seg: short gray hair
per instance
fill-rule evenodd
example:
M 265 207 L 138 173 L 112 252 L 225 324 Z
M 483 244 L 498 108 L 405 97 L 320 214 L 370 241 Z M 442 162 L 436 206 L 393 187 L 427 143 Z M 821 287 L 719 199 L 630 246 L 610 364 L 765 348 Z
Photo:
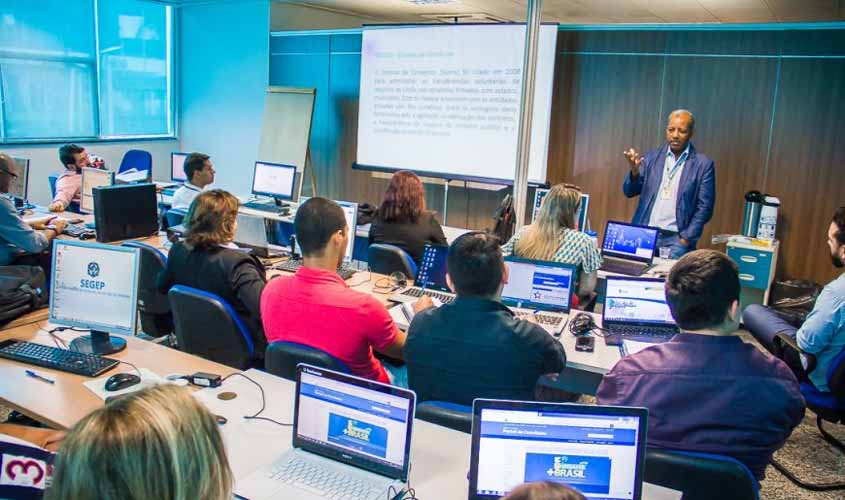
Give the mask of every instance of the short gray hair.
M 674 116 L 688 116 L 689 120 L 689 126 L 691 132 L 694 128 L 695 120 L 694 114 L 690 111 L 685 109 L 676 109 L 669 114 L 667 120 L 667 124 Z

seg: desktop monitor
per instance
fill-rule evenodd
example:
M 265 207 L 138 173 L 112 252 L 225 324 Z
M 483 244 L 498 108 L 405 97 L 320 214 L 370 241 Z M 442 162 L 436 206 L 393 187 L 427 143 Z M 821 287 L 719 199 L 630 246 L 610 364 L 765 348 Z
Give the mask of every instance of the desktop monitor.
M 358 204 L 353 202 L 335 201 L 344 212 L 349 234 L 346 251 L 344 258 L 344 264 L 349 264 L 353 259 L 354 244 L 356 235 Z M 294 250 L 297 255 L 302 255 L 301 249 L 298 242 L 294 238 L 295 244 L 295 248 Z M 303 205 L 301 202 L 299 206 Z
M 150 236 L 158 231 L 158 217 L 155 185 L 150 183 L 143 184 L 128 184 L 97 188 L 93 189 L 95 222 L 96 226 L 97 241 L 104 243 L 120 240 Z
M 16 166 L 17 176 L 12 176 L 12 181 L 8 192 L 17 199 L 23 201 L 27 200 L 29 165 L 29 159 L 19 158 L 15 157 L 13 160 Z
M 190 153 L 178 152 L 171 152 L 171 180 L 175 182 L 186 182 L 187 178 L 184 169 L 184 164 Z
M 641 408 L 476 399 L 473 403 L 469 489 L 469 500 L 494 500 L 508 494 L 517 486 L 527 482 L 546 481 L 566 484 L 590 499 L 640 500 L 642 495 L 648 412 L 647 408 Z
M 120 351 L 126 347 L 126 340 L 112 337 L 108 334 L 134 335 L 136 326 L 139 259 L 139 251 L 135 248 L 69 240 L 57 240 L 53 243 L 49 321 L 54 324 L 71 327 L 90 329 L 91 334 L 73 339 L 70 345 L 71 350 L 104 355 Z
M 574 220 L 578 221 L 578 229 L 581 231 L 586 231 L 590 229 L 588 223 L 588 214 L 590 195 L 582 192 L 578 211 Z M 544 199 L 550 190 L 548 189 L 537 187 L 535 193 L 531 220 L 532 224 L 535 221 L 541 207 Z
M 257 161 L 255 162 L 252 194 L 272 197 L 276 200 L 295 200 L 295 192 L 296 166 L 280 164 Z
M 95 168 L 84 167 L 82 171 L 81 198 L 80 209 L 83 213 L 91 213 L 94 211 L 93 188 L 112 186 L 114 182 L 115 173 L 112 171 Z

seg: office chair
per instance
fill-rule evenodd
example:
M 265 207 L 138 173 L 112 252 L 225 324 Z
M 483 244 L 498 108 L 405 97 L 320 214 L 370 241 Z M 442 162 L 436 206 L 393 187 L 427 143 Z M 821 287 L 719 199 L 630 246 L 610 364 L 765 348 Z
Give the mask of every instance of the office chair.
M 148 178 L 151 178 L 152 170 L 152 156 L 148 151 L 132 149 L 127 151 L 122 158 L 118 173 L 134 168 L 139 171 L 144 171 L 145 169 L 148 173 Z
M 395 245 L 383 244 L 373 244 L 368 247 L 368 256 L 367 260 L 371 271 L 377 273 L 388 275 L 399 270 L 412 281 L 417 273 L 417 266 L 408 253 Z
M 56 185 L 57 181 L 61 174 L 52 173 L 48 176 L 48 180 L 51 192 L 51 204 L 53 199 L 55 199 L 56 193 Z M 71 211 L 79 214 L 80 210 L 79 204 L 75 202 L 71 202 L 66 208 L 66 211 Z
M 816 414 L 816 424 L 823 438 L 836 449 L 840 452 L 845 453 L 845 443 L 829 433 L 823 426 L 824 421 L 841 424 L 845 424 L 845 348 L 833 360 L 826 374 L 827 382 L 831 392 L 821 392 L 809 381 L 800 383 L 800 389 L 808 408 Z M 806 370 L 808 374 L 815 370 L 817 363 L 816 357 L 812 354 L 801 351 L 794 337 L 779 333 L 775 338 L 776 355 L 783 360 L 786 350 L 792 350 L 803 355 L 807 362 Z M 817 483 L 811 483 L 803 481 L 779 462 L 773 458 L 772 465 L 792 482 L 802 488 L 813 491 L 828 491 L 845 489 L 845 482 Z
M 303 363 L 344 373 L 351 373 L 348 367 L 339 359 L 319 349 L 302 344 L 284 341 L 275 341 L 268 346 L 265 357 L 265 367 L 267 372 L 286 379 L 296 381 L 297 364 Z
M 455 430 L 467 433 L 471 433 L 472 421 L 472 407 L 443 401 L 425 401 L 417 404 L 416 408 L 415 417 L 425 421 L 446 427 Z
M 215 294 L 183 285 L 175 285 L 167 292 L 173 316 L 175 332 L 180 349 L 194 355 L 239 369 L 247 369 L 254 356 L 254 344 L 248 330 L 232 307 L 224 300 Z
M 684 500 L 757 500 L 759 496 L 759 484 L 749 469 L 741 462 L 731 457 L 721 455 L 651 448 L 646 450 L 644 481 L 682 491 Z
M 187 215 L 187 209 L 171 208 L 165 212 L 165 219 L 167 224 L 167 228 L 172 228 L 182 224 L 185 216 Z
M 166 267 L 167 257 L 155 247 L 138 241 L 125 241 L 120 246 L 140 249 L 139 285 L 138 294 L 138 308 L 142 331 L 151 337 L 161 337 L 172 334 L 174 330 L 172 313 L 167 295 L 159 292 L 157 285 L 157 276 Z

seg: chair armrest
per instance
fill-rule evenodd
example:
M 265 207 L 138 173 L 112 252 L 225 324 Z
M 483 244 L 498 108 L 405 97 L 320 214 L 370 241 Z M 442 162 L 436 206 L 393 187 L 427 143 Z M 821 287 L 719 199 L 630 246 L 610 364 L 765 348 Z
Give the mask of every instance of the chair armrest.
M 784 359 L 784 351 L 788 349 L 797 352 L 802 358 L 806 360 L 807 365 L 805 368 L 806 373 L 810 373 L 817 367 L 817 359 L 815 355 L 811 353 L 807 353 L 801 350 L 798 345 L 795 337 L 782 333 L 777 333 L 774 338 L 774 342 L 777 350 L 776 354 L 779 359 Z

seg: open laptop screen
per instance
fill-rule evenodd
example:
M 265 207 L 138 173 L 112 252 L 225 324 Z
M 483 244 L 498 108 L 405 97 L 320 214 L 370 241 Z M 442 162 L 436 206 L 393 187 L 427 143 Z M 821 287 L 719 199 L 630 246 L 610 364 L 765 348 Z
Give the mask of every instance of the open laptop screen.
M 636 408 L 483 400 L 475 400 L 474 407 L 470 485 L 470 499 L 491 499 L 506 495 L 517 486 L 526 482 L 545 481 L 564 483 L 579 491 L 588 498 L 623 500 L 640 500 L 646 436 L 647 409 Z
M 603 313 L 603 324 L 616 323 L 623 323 L 632 325 L 673 326 L 675 323 L 665 296 L 665 282 L 660 279 L 643 279 L 617 278 L 607 277 L 607 289 Z
M 612 221 L 608 221 L 603 239 L 602 254 L 651 263 L 653 258 L 659 229 L 651 227 L 634 225 Z
M 300 365 L 298 372 L 294 438 L 293 445 L 324 456 L 391 477 L 406 479 L 408 470 L 412 421 L 414 416 L 415 396 L 411 391 L 306 365 Z
M 523 259 L 512 257 L 506 257 L 505 262 L 509 271 L 509 278 L 502 291 L 502 299 L 505 304 L 516 307 L 534 308 L 542 310 L 568 313 L 570 308 L 570 299 L 576 275 L 576 269 L 574 265 L 551 262 Z
M 415 279 L 415 286 L 430 289 L 447 292 L 450 291 L 446 282 L 448 247 L 426 243 L 418 270 Z

